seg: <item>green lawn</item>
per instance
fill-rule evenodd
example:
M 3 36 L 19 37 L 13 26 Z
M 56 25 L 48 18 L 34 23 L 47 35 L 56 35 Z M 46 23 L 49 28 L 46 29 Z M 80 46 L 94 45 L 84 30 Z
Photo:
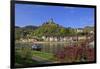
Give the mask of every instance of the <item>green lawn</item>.
M 18 52 L 15 56 L 15 61 L 17 65 L 26 65 L 35 64 L 39 64 L 39 62 L 31 59 L 31 57 L 26 59 L 22 58 L 20 54 Z
M 16 53 L 15 53 L 15 66 L 19 66 L 20 67 L 20 66 L 25 66 L 25 65 L 28 66 L 28 65 L 38 65 L 38 64 L 41 64 L 42 62 L 45 62 L 45 61 L 54 61 L 55 60 L 53 54 L 50 53 L 40 52 L 40 51 L 33 51 L 34 50 L 26 49 L 26 48 L 25 49 L 17 50 L 15 51 Z M 39 59 L 38 60 L 35 60 L 34 57 Z M 40 60 L 40 61 L 37 61 Z M 41 62 L 42 61 L 42 62 Z
M 54 57 L 52 53 L 48 53 L 37 51 L 32 51 L 33 56 L 34 56 L 47 60 L 53 60 Z

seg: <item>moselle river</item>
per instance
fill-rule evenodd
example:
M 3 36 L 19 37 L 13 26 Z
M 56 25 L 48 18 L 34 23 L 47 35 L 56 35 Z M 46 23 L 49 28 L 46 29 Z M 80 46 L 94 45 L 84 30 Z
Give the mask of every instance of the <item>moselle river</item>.
M 23 47 L 26 48 L 32 48 L 33 45 L 36 45 L 41 46 L 41 50 L 40 51 L 48 53 L 55 53 L 59 51 L 65 49 L 63 48 L 69 45 L 69 43 L 62 43 L 64 42 L 60 43 L 62 42 L 58 43 L 54 43 L 50 42 L 51 43 L 33 43 L 35 44 L 31 43 L 15 43 L 15 48 L 18 49 Z
M 32 48 L 33 45 L 37 45 L 41 47 L 41 50 L 39 51 L 49 53 L 55 53 L 64 49 L 64 47 L 72 45 L 75 45 L 73 43 L 63 42 L 44 42 L 42 43 L 15 43 L 15 49 L 19 49 L 23 47 L 25 48 Z M 94 43 L 92 41 L 90 44 L 90 47 L 94 48 Z M 92 44 L 92 45 L 91 46 L 91 44 Z M 31 50 L 32 50 L 33 49 L 31 49 Z

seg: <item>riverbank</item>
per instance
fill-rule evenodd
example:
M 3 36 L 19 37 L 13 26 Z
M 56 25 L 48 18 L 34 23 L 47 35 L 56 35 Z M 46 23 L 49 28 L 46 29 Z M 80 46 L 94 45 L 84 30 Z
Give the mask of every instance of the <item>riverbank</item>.
M 16 41 L 14 42 L 17 43 L 36 43 L 40 44 L 47 43 L 71 43 L 69 42 L 64 42 L 60 41 L 56 42 L 50 41 L 40 41 L 28 42 Z

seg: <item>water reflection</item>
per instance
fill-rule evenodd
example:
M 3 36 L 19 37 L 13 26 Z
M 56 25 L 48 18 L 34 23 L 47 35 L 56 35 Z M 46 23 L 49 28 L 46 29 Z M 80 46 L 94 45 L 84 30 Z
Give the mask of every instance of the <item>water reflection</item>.
M 42 52 L 53 53 L 57 52 L 63 49 L 66 45 L 66 43 L 44 43 L 40 45 L 42 46 L 41 49 Z
M 32 48 L 32 46 L 36 45 L 40 47 L 42 49 L 40 51 L 48 53 L 53 53 L 63 50 L 64 47 L 68 45 L 67 43 L 40 43 L 42 44 L 34 43 L 35 44 L 29 43 L 16 43 L 15 46 L 16 50 L 17 49 L 24 47 L 28 48 Z

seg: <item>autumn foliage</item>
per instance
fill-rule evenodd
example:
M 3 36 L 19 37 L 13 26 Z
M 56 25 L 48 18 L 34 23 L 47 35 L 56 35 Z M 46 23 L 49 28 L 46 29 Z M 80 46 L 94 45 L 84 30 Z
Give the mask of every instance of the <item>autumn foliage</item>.
M 91 48 L 83 44 L 80 45 L 82 46 L 78 46 L 72 45 L 74 46 L 68 46 L 64 47 L 64 49 L 60 51 L 56 52 L 54 56 L 56 57 L 57 61 L 62 62 L 83 62 L 90 61 L 94 61 L 94 59 L 95 53 L 94 48 Z

